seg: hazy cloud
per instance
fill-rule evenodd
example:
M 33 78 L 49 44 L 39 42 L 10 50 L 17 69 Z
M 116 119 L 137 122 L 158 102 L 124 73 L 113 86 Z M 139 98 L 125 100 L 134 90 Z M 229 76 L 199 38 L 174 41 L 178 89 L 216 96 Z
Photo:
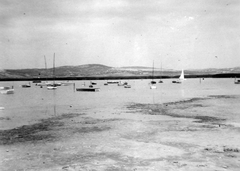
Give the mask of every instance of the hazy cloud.
M 180 1 L 176 0 L 140 0 L 136 1 L 128 0 L 54 0 L 26 0 L 22 1 L 16 0 L 5 0 L 0 2 L 0 55 L 2 60 L 1 67 L 8 68 L 23 68 L 44 67 L 43 56 L 44 54 L 51 63 L 52 55 L 55 51 L 57 59 L 56 65 L 79 65 L 89 63 L 100 63 L 112 66 L 135 65 L 146 65 L 151 66 L 154 59 L 159 65 L 162 61 L 165 66 L 170 68 L 195 67 L 201 68 L 208 67 L 221 67 L 236 66 L 240 61 L 237 57 L 240 52 L 240 24 L 239 20 L 240 10 L 240 5 L 238 0 L 199 0 L 195 1 L 189 0 Z M 216 55 L 221 56 L 216 63 L 211 57 Z

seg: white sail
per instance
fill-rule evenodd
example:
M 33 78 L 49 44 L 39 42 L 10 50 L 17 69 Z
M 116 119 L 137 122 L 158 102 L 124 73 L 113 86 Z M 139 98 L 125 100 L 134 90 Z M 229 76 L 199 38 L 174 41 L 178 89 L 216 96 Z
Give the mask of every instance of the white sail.
M 186 80 L 184 76 L 184 71 L 182 70 L 181 74 L 178 80 L 174 81 L 171 82 L 174 83 L 179 83 L 179 84 L 183 82 L 185 80 Z
M 186 80 L 184 76 L 184 72 L 183 69 L 179 78 L 179 80 Z

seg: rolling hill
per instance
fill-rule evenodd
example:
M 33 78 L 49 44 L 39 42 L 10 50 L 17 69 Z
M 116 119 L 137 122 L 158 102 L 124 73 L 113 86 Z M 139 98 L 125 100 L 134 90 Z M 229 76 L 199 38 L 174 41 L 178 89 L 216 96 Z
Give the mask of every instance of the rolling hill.
M 131 66 L 129 67 L 113 67 L 97 64 L 86 64 L 88 65 L 68 66 L 61 66 L 55 68 L 55 77 L 59 78 L 74 77 L 133 77 L 131 76 L 140 77 L 150 77 L 152 74 L 152 67 Z M 15 79 L 46 78 L 53 78 L 53 68 L 46 69 L 42 68 L 38 69 L 34 68 L 32 69 L 10 69 L 0 70 L 0 79 L 15 78 Z M 213 68 L 205 69 L 195 69 L 185 70 L 185 77 L 192 76 L 197 76 L 201 75 L 204 76 L 220 74 L 236 74 L 240 73 L 240 67 L 236 67 L 234 68 L 225 68 L 217 69 Z M 158 77 L 160 76 L 164 78 L 171 77 L 177 77 L 181 72 L 178 70 L 165 69 L 155 68 L 154 76 Z

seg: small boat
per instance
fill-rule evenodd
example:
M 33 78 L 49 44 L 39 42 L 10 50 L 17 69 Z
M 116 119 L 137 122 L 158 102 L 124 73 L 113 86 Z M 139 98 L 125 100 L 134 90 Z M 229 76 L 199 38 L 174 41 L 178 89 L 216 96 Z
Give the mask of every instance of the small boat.
M 186 80 L 184 76 L 184 71 L 182 70 L 181 74 L 178 80 L 172 81 L 172 83 L 174 83 L 181 84 L 182 82 L 182 81 Z
M 150 83 L 150 89 L 156 89 L 156 85 L 155 87 L 156 81 L 153 80 L 154 78 L 154 62 L 153 60 L 153 65 L 152 76 L 152 81 Z
M 131 85 L 124 85 L 124 88 L 131 88 Z
M 108 85 L 108 83 L 104 83 L 104 85 Z
M 3 94 L 14 94 L 14 89 L 10 89 L 8 91 L 7 89 L 4 93 L 3 91 Z
M 240 80 L 235 80 L 234 83 L 236 84 L 240 84 Z
M 56 90 L 58 88 L 55 86 L 48 86 L 47 89 L 50 90 Z
M 76 91 L 80 91 L 91 92 L 97 92 L 101 90 L 98 88 L 88 87 L 90 88 L 76 88 Z
M 53 75 L 54 79 L 52 84 L 48 84 L 47 87 L 48 90 L 56 90 L 58 85 L 59 86 L 62 84 L 55 83 L 55 54 L 54 52 L 53 63 Z
M 240 80 L 236 80 L 238 79 L 235 77 L 234 82 L 234 84 L 240 84 Z
M 41 83 L 41 80 L 33 80 L 32 83 Z
M 129 84 L 127 82 L 123 82 L 119 81 L 118 86 L 124 86 Z
M 156 81 L 151 81 L 150 84 L 156 84 Z
M 31 86 L 31 84 L 29 83 L 28 84 L 24 84 L 23 83 L 22 88 L 30 88 Z
M 6 91 L 1 91 L 2 94 L 14 94 L 14 90 L 13 85 L 11 89 L 4 90 Z
M 92 81 L 89 83 L 92 85 L 97 85 L 97 83 Z
M 54 83 L 53 86 L 57 86 L 55 87 L 60 86 L 63 84 L 59 82 L 58 83 Z
M 42 83 L 37 83 L 34 85 L 38 86 L 42 86 L 40 87 L 45 86 L 50 86 L 52 84 L 48 82 L 40 82 Z
M 176 83 L 180 84 L 182 82 L 179 80 L 175 81 L 172 81 L 172 83 Z
M 157 88 L 156 85 L 150 85 L 150 89 L 156 89 Z
M 118 81 L 108 81 L 107 84 L 118 84 L 120 82 Z
M 233 83 L 237 84 L 240 84 L 240 80 L 238 80 Z
M 7 86 L 5 87 L 0 87 L 0 90 L 7 90 L 11 88 Z

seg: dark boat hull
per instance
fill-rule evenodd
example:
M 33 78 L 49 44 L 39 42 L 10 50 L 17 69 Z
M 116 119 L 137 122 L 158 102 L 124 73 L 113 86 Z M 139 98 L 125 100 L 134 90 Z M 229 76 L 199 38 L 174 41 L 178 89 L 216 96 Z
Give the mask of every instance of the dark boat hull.
M 107 84 L 118 84 L 120 82 L 118 81 L 108 81 Z
M 22 85 L 22 88 L 30 88 L 32 86 L 28 85 Z
M 178 81 L 172 81 L 172 83 L 180 84 L 182 82 Z
M 91 92 L 95 92 L 99 91 L 99 88 L 76 88 L 76 91 L 80 91 Z
M 156 81 L 151 81 L 151 84 L 156 84 Z

